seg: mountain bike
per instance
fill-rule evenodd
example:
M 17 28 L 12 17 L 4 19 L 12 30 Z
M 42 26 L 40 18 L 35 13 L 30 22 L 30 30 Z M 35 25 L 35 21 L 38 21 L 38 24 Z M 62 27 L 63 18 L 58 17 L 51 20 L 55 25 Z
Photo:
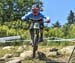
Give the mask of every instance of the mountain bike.
M 33 21 L 32 19 L 32 23 L 31 26 L 33 29 L 32 33 L 33 31 L 33 38 L 32 39 L 33 43 L 32 41 L 33 53 L 33 58 L 35 58 L 36 54 L 36 52 L 38 49 L 39 38 L 40 32 L 40 23 L 49 23 L 49 21 L 42 22 L 42 21 L 35 20 Z

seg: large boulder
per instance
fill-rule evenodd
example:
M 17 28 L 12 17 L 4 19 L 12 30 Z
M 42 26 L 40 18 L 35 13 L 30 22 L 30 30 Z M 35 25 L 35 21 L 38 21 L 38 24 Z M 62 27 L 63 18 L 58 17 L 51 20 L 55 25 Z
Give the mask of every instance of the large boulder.
M 7 46 L 2 48 L 4 50 L 10 50 L 16 48 L 13 46 Z
M 58 53 L 62 55 L 67 54 L 71 54 L 74 48 L 74 46 L 68 46 L 63 48 L 59 50 L 58 49 Z
M 32 57 L 32 53 L 33 53 L 30 49 L 29 51 L 25 51 L 20 54 L 21 59 L 23 60 L 28 57 Z

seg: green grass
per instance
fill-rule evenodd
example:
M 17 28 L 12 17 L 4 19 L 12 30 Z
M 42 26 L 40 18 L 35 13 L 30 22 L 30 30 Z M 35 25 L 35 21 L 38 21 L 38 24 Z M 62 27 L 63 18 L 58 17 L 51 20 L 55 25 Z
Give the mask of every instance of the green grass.
M 16 53 L 16 51 L 18 47 L 17 45 L 14 49 L 8 50 L 3 50 L 1 46 L 0 49 L 0 57 L 2 57 L 6 54 L 12 54 Z

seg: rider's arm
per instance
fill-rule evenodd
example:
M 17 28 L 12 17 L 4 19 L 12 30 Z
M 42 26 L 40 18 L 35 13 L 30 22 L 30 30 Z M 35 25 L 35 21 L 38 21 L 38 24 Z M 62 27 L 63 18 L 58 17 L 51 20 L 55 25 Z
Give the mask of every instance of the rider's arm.
M 29 13 L 21 17 L 21 20 L 25 20 L 29 19 L 29 18 L 31 15 L 31 13 Z
M 40 13 L 41 17 L 43 18 L 45 22 L 50 23 L 50 18 L 48 16 L 44 16 L 44 15 Z

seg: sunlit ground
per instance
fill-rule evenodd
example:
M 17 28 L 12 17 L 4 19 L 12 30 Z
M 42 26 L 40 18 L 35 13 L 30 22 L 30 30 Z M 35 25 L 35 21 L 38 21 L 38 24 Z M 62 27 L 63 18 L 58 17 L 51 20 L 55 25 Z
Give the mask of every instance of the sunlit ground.
M 59 63 L 66 62 L 67 62 L 70 55 L 65 55 L 61 56 L 53 56 L 47 57 L 43 60 L 41 60 L 37 58 L 33 59 L 34 58 L 27 58 L 21 62 L 24 63 L 50 63 L 55 62 L 56 63 L 61 62 Z M 15 46 L 15 49 L 7 50 L 2 50 L 3 47 L 0 47 L 0 58 L 4 56 L 6 54 L 14 54 L 14 56 L 18 56 L 18 53 L 15 51 L 17 50 L 19 46 Z M 52 47 L 48 46 L 39 46 L 39 47 L 38 51 L 45 52 L 47 48 L 53 48 L 53 47 L 57 48 L 61 49 L 63 47 L 59 46 L 60 47 L 54 46 Z M 31 46 L 27 46 L 27 50 L 32 50 L 32 47 Z M 74 56 L 74 55 L 73 54 L 73 56 Z

